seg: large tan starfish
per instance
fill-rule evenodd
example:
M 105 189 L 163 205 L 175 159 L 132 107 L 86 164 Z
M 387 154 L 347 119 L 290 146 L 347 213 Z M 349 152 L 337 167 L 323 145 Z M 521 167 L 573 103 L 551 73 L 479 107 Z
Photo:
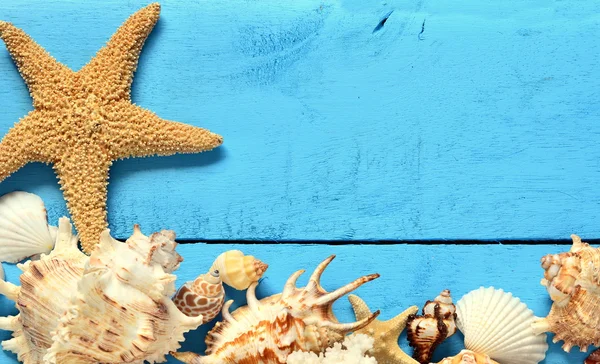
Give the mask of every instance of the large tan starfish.
M 34 109 L 14 126 L 0 143 L 0 182 L 31 160 L 53 165 L 70 212 L 79 234 L 84 251 L 90 253 L 97 242 L 101 232 L 107 227 L 106 204 L 109 167 L 113 161 L 124 158 L 181 153 L 195 153 L 212 149 L 222 144 L 222 137 L 204 129 L 162 119 L 150 111 L 133 104 L 130 97 L 131 84 L 143 44 L 159 18 L 160 5 L 155 3 L 144 8 L 129 17 L 93 59 L 79 71 L 75 72 L 57 61 L 23 31 L 9 23 L 0 21 L 0 34 L 29 89 L 33 102 Z
M 387 321 L 373 320 L 370 324 L 356 332 L 368 335 L 374 338 L 374 346 L 367 354 L 373 356 L 379 364 L 420 364 L 417 361 L 402 351 L 398 344 L 398 339 L 405 327 L 409 315 L 417 313 L 419 307 L 415 306 L 411 306 L 403 312 L 395 317 Z M 371 315 L 371 311 L 365 302 L 359 297 L 355 295 L 349 295 L 348 297 L 354 311 L 357 320 L 360 320 Z

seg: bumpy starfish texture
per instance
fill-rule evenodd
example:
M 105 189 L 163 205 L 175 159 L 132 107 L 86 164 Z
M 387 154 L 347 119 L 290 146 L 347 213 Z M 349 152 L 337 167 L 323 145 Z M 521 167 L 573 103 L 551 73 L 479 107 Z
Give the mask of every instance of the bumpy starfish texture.
M 408 355 L 399 347 L 398 342 L 399 337 L 406 325 L 408 316 L 418 312 L 418 306 L 412 306 L 397 316 L 387 321 L 373 320 L 370 324 L 356 332 L 368 335 L 374 338 L 374 343 L 373 347 L 367 354 L 373 356 L 379 364 L 420 364 Z M 357 320 L 360 320 L 371 315 L 371 311 L 364 301 L 356 295 L 349 295 L 349 300 L 351 304 Z
M 0 143 L 0 182 L 29 162 L 36 161 L 53 165 L 70 212 L 79 233 L 84 252 L 90 253 L 97 242 L 102 231 L 107 227 L 106 204 L 109 168 L 114 160 L 154 155 L 171 155 L 177 153 L 195 153 L 213 149 L 222 143 L 222 137 L 207 130 L 163 119 L 131 102 L 131 84 L 143 44 L 156 23 L 160 12 L 160 4 L 151 4 L 131 16 L 87 65 L 75 72 L 57 61 L 23 31 L 9 23 L 0 21 L 0 37 L 4 42 L 31 94 L 34 109 L 14 126 Z

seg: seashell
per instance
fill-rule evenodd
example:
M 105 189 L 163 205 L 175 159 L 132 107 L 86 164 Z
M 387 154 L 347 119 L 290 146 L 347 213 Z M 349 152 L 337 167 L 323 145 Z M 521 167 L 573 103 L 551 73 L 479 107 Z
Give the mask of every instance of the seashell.
M 37 254 L 46 253 L 50 252 L 53 248 L 56 236 L 56 228 L 48 226 L 47 213 L 43 202 L 39 196 L 26 192 L 16 191 L 0 197 L 0 261 L 15 263 Z
M 240 250 L 230 250 L 219 255 L 214 262 L 210 270 L 218 270 L 224 283 L 238 290 L 243 290 L 248 288 L 250 284 L 259 280 L 267 269 L 268 265 L 252 256 L 245 256 Z
M 488 355 L 482 354 L 477 353 L 469 350 L 462 350 L 459 354 L 453 357 L 443 359 L 437 364 L 499 364 L 499 363 L 491 359 Z
M 427 301 L 423 309 L 423 315 L 410 315 L 407 322 L 407 337 L 410 346 L 414 348 L 413 358 L 417 360 L 419 363 L 426 364 L 430 363 L 434 351 L 437 346 L 447 338 L 454 334 L 456 330 L 455 317 L 456 319 L 456 309 L 451 297 L 449 290 L 445 290 L 432 301 Z
M 548 347 L 545 334 L 537 334 L 532 331 L 531 324 L 535 318 L 532 311 L 516 297 L 499 289 L 482 287 L 467 294 L 458 301 L 456 306 L 457 320 L 457 326 L 465 336 L 465 348 L 482 355 L 486 355 L 498 362 L 516 364 L 536 364 L 543 360 Z
M 600 364 L 600 349 L 596 349 L 596 350 L 592 352 L 584 362 L 584 364 Z
M 224 302 L 225 294 L 218 270 L 213 270 L 208 273 L 201 275 L 193 281 L 185 283 L 177 292 L 173 298 L 173 301 L 179 310 L 188 316 L 197 316 L 202 315 L 204 324 L 211 321 L 216 317 L 221 310 Z
M 145 237 L 136 226 L 133 236 L 124 244 L 111 238 L 108 230 L 101 235 L 100 242 L 89 257 L 77 249 L 77 237 L 72 235 L 72 226 L 66 217 L 59 220 L 59 227 L 55 247 L 48 255 L 44 255 L 37 261 L 28 261 L 17 266 L 22 270 L 20 287 L 0 280 L 0 293 L 15 301 L 20 312 L 17 316 L 0 318 L 0 328 L 13 331 L 13 338 L 2 343 L 3 348 L 16 353 L 19 360 L 25 363 L 119 363 L 164 361 L 167 353 L 178 348 L 184 333 L 201 325 L 202 318 L 187 317 L 179 311 L 170 299 L 175 290 L 174 284 L 175 278 L 170 268 L 178 268 L 181 258 L 174 250 L 176 245 L 173 232 L 161 232 Z
M 533 328 L 535 332 L 554 332 L 553 342 L 564 341 L 562 348 L 568 353 L 573 346 L 579 346 L 582 352 L 586 351 L 589 345 L 600 346 L 600 317 L 598 313 L 600 309 L 600 249 L 590 247 L 588 243 L 583 243 L 578 236 L 572 234 L 573 244 L 569 252 L 544 256 L 541 261 L 544 271 L 544 277 L 541 282 L 546 288 L 553 302 L 551 310 L 548 317 L 534 321 Z
M 378 311 L 361 320 L 351 323 L 339 323 L 333 313 L 332 306 L 337 299 L 379 276 L 375 274 L 364 276 L 332 292 L 325 291 L 320 284 L 320 278 L 324 270 L 335 256 L 331 256 L 320 264 L 312 274 L 305 288 L 296 288 L 297 280 L 304 270 L 293 273 L 284 286 L 283 292 L 259 301 L 256 297 L 255 292 L 258 282 L 252 282 L 247 291 L 247 305 L 230 313 L 229 309 L 233 301 L 228 301 L 223 308 L 223 322 L 218 322 L 208 334 L 206 340 L 206 357 L 190 352 L 171 354 L 184 363 L 204 364 L 252 363 L 275 364 L 285 363 L 289 354 L 295 351 L 322 353 L 336 342 L 342 342 L 346 335 L 367 325 L 377 317 Z

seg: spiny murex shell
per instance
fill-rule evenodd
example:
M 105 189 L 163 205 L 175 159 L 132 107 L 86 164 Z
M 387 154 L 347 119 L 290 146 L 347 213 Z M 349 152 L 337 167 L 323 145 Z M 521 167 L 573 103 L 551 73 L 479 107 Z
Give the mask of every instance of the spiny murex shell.
M 341 342 L 347 333 L 357 330 L 369 324 L 379 314 L 379 310 L 363 320 L 351 323 L 339 323 L 333 313 L 332 305 L 337 299 L 379 276 L 375 274 L 364 276 L 332 292 L 325 291 L 320 284 L 320 278 L 324 270 L 335 256 L 331 256 L 320 264 L 312 274 L 306 287 L 297 289 L 296 282 L 304 270 L 297 271 L 288 279 L 281 294 L 258 300 L 255 294 L 257 282 L 251 284 L 247 292 L 247 305 L 230 313 L 229 308 L 233 301 L 228 301 L 223 308 L 223 322 L 219 322 L 208 334 L 206 340 L 206 357 L 193 353 L 172 353 L 177 359 L 190 364 L 254 364 L 258 363 L 271 364 L 285 363 L 288 355 L 294 351 L 307 351 L 320 353 L 337 342 Z
M 513 364 L 536 364 L 543 360 L 548 347 L 545 334 L 535 334 L 531 328 L 531 324 L 535 318 L 533 312 L 522 302 L 511 294 L 492 287 L 486 288 L 482 287 L 469 293 L 460 299 L 456 304 L 457 326 L 464 335 L 466 349 L 478 354 L 476 363 L 483 363 L 490 358 L 500 363 Z
M 103 233 L 97 246 L 89 258 L 77 249 L 77 237 L 72 235 L 72 227 L 68 219 L 62 218 L 59 222 L 59 229 L 54 250 L 37 261 L 30 261 L 18 266 L 24 271 L 20 277 L 21 287 L 0 281 L 0 292 L 15 301 L 20 312 L 18 316 L 1 318 L 0 328 L 14 331 L 12 339 L 2 343 L 4 349 L 15 352 L 20 360 L 26 363 L 135 363 L 164 361 L 167 353 L 178 348 L 184 333 L 201 325 L 202 317 L 187 317 L 176 308 L 170 298 L 174 291 L 175 275 L 170 273 L 177 268 L 182 259 L 175 251 L 174 232 L 163 231 L 146 238 L 136 225 L 134 233 L 125 244 L 111 238 L 108 230 Z
M 536 332 L 554 332 L 553 342 L 564 341 L 562 348 L 568 352 L 574 346 L 579 346 L 582 351 L 586 351 L 589 345 L 600 346 L 600 249 L 590 247 L 588 243 L 583 243 L 577 235 L 572 235 L 573 244 L 569 252 L 551 255 L 547 255 L 542 258 L 542 266 L 545 271 L 541 284 L 545 286 L 551 298 L 554 302 L 548 317 L 534 321 L 533 327 Z

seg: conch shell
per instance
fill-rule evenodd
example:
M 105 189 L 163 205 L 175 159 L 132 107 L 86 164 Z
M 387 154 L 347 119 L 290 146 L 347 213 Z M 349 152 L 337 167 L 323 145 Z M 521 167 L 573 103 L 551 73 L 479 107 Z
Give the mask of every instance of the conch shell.
M 72 226 L 66 217 L 59 220 L 59 226 L 55 247 L 49 255 L 44 255 L 37 261 L 29 261 L 18 266 L 23 272 L 20 277 L 21 287 L 0 280 L 0 293 L 15 301 L 20 312 L 17 316 L 0 318 L 0 328 L 13 331 L 13 338 L 2 343 L 4 349 L 16 353 L 19 360 L 25 363 L 122 363 L 163 362 L 168 352 L 179 348 L 184 333 L 198 327 L 202 322 L 202 317 L 188 317 L 179 311 L 170 298 L 175 291 L 173 270 L 177 269 L 182 259 L 175 251 L 174 232 L 163 231 L 147 237 L 135 226 L 133 235 L 123 244 L 110 237 L 108 229 L 101 235 L 100 242 L 89 257 L 79 251 L 77 247 L 77 237 L 72 235 Z
M 218 270 L 215 269 L 205 274 L 201 275 L 193 281 L 185 283 L 177 292 L 173 298 L 173 301 L 180 311 L 189 316 L 198 316 L 202 315 L 204 324 L 211 321 L 216 317 L 221 310 L 224 302 L 225 294 Z
M 233 301 L 228 301 L 223 308 L 223 322 L 219 322 L 208 334 L 206 340 L 206 357 L 191 352 L 183 353 L 172 353 L 174 357 L 186 363 L 203 364 L 250 364 L 254 363 L 271 364 L 285 363 L 288 355 L 295 351 L 307 351 L 317 353 L 322 353 L 336 342 L 342 342 L 346 335 L 367 325 L 378 315 L 378 311 L 359 321 L 351 323 L 339 323 L 333 313 L 332 306 L 337 299 L 379 276 L 375 274 L 364 276 L 332 292 L 327 292 L 321 287 L 320 278 L 324 270 L 335 257 L 331 256 L 319 265 L 311 276 L 306 287 L 296 288 L 297 280 L 304 270 L 297 271 L 287 280 L 282 293 L 260 300 L 256 298 L 255 292 L 258 282 L 253 282 L 247 290 L 247 305 L 230 313 L 229 309 Z
M 445 358 L 437 364 L 499 364 L 499 363 L 491 359 L 488 355 L 482 354 L 477 353 L 469 350 L 462 350 L 459 354 L 455 356 L 450 358 Z
M 456 314 L 456 308 L 452 301 L 450 291 L 446 289 L 432 301 L 427 301 L 423 309 L 423 315 L 410 315 L 407 322 L 407 337 L 410 346 L 414 348 L 413 358 L 422 364 L 426 364 L 430 363 L 434 351 L 437 346 L 447 338 L 453 335 L 456 331 L 456 326 L 455 322 Z
M 252 256 L 245 256 L 240 250 L 230 250 L 219 255 L 214 262 L 210 270 L 218 270 L 220 274 L 222 281 L 226 284 L 238 290 L 243 290 L 248 288 L 250 284 L 259 280 L 267 269 L 268 265 Z
M 600 291 L 600 249 L 590 247 L 588 243 L 583 243 L 577 235 L 572 235 L 573 244 L 569 252 L 544 256 L 542 260 L 542 266 L 545 271 L 541 284 L 545 286 L 551 298 L 554 302 L 547 318 L 536 320 L 533 326 L 535 332 L 554 332 L 553 342 L 564 341 L 562 348 L 568 353 L 573 346 L 579 346 L 582 352 L 586 351 L 589 345 L 600 346 Z
M 456 304 L 457 326 L 464 335 L 466 349 L 473 352 L 463 352 L 455 357 L 446 359 L 440 363 L 486 363 L 492 359 L 500 363 L 521 364 L 536 364 L 544 360 L 548 347 L 545 334 L 535 334 L 530 326 L 535 318 L 532 311 L 522 302 L 511 294 L 492 287 L 486 288 L 482 287 L 469 293 L 460 299 Z

